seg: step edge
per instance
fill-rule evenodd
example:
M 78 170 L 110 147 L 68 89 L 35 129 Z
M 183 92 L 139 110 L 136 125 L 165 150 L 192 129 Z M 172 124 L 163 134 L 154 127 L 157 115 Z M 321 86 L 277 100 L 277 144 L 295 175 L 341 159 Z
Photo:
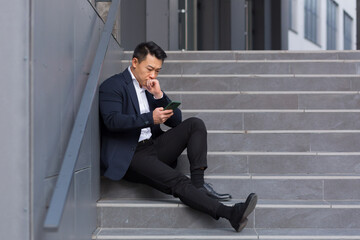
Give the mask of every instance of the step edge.
M 350 129 L 342 130 L 318 130 L 312 129 L 310 130 L 207 130 L 207 133 L 212 134 L 300 134 L 304 133 L 308 134 L 315 133 L 313 134 L 332 133 L 360 133 L 360 130 L 356 129 L 348 130 Z
M 266 78 L 270 77 L 277 78 L 358 78 L 360 74 L 336 74 L 338 75 L 330 74 L 296 74 L 243 74 L 236 74 L 238 73 L 232 74 L 205 74 L 201 73 L 197 74 L 187 74 L 189 73 L 180 74 L 176 73 L 172 74 L 169 73 L 159 74 L 159 79 L 164 78 L 195 78 L 193 77 L 200 78 L 217 77 L 231 78 L 256 78 L 254 77 L 261 78 Z
M 360 201 L 329 201 L 301 200 L 260 200 L 257 205 L 255 209 L 360 209 Z M 179 200 L 171 199 L 173 202 L 164 203 L 163 201 L 149 200 L 148 201 L 144 200 L 130 199 L 112 200 L 100 199 L 96 204 L 96 208 L 189 208 Z M 234 204 L 243 200 L 244 199 L 234 199 L 230 202 L 223 202 L 223 204 L 230 206 Z
M 182 236 L 186 236 L 182 238 L 183 239 L 189 239 L 189 237 L 201 239 L 211 239 L 210 236 L 213 239 L 356 239 L 360 239 L 360 229 L 339 229 L 334 231 L 334 229 L 300 229 L 300 231 L 304 231 L 304 234 L 287 234 L 285 233 L 295 231 L 299 232 L 299 230 L 290 228 L 286 229 L 274 229 L 284 233 L 271 234 L 273 233 L 267 234 L 266 233 L 269 229 L 253 228 L 249 231 L 255 231 L 251 234 L 247 232 L 240 235 L 224 232 L 228 235 L 219 235 L 213 236 L 205 235 L 201 236 L 193 234 L 194 235 L 182 235 Z M 100 229 L 99 234 L 93 234 L 91 239 L 113 239 L 119 237 L 118 239 L 139 239 L 146 237 L 142 239 L 159 239 L 164 238 L 171 239 L 182 239 L 180 235 L 175 235 L 171 234 L 165 235 L 154 235 L 150 236 L 141 234 L 136 234 L 132 235 L 132 238 L 129 238 L 129 236 L 119 235 L 110 235 L 110 232 L 107 235 L 107 231 L 110 231 L 114 233 L 114 230 L 121 232 L 124 228 L 97 228 Z M 145 231 L 149 229 L 143 228 L 139 228 L 137 229 L 125 229 L 128 231 L 134 231 L 135 233 L 143 230 Z M 199 231 L 196 229 L 182 229 L 185 231 L 190 231 L 190 234 L 193 231 Z M 160 231 L 164 231 L 164 229 L 160 228 L 154 228 Z M 167 231 L 171 231 L 171 229 L 166 229 Z M 338 233 L 338 235 L 334 235 L 334 233 Z M 321 231 L 324 232 L 321 235 Z
M 261 64 L 268 63 L 285 63 L 289 64 L 294 63 L 359 63 L 360 61 L 360 60 L 354 59 L 254 59 L 249 60 L 227 59 L 217 59 L 213 60 L 193 59 L 180 59 L 176 60 L 165 60 L 164 64 L 179 63 L 179 64 L 186 63 L 263 63 Z M 120 60 L 121 63 L 130 63 L 132 59 Z
M 187 113 L 359 113 L 360 109 L 181 109 L 182 112 Z
M 211 91 L 166 91 L 167 94 L 188 95 L 193 95 L 191 94 L 198 95 L 322 95 L 320 94 L 327 95 L 356 95 L 360 93 L 359 91 L 218 91 L 215 90 Z
M 214 155 L 212 156 L 219 155 L 258 155 L 262 156 L 275 155 L 280 155 L 305 156 L 318 156 L 316 155 L 323 156 L 360 156 L 360 152 L 262 152 L 238 151 L 208 151 L 208 155 Z M 187 155 L 186 151 L 180 155 Z

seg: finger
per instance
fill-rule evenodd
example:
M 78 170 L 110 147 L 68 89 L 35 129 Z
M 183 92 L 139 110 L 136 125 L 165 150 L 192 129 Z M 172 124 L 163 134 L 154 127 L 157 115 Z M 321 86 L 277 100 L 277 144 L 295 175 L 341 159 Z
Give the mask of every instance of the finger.
M 164 114 L 161 116 L 168 118 L 172 116 L 174 114 Z
M 148 80 L 147 83 L 147 87 L 150 88 L 151 86 L 151 80 Z
M 165 115 L 169 117 L 173 115 L 173 112 L 169 112 L 171 113 L 165 113 Z
M 163 113 L 166 114 L 172 113 L 174 111 L 171 109 L 167 110 L 163 110 Z
M 173 114 L 167 114 L 169 115 L 165 115 L 164 118 L 165 120 L 163 121 L 165 121 L 170 118 Z

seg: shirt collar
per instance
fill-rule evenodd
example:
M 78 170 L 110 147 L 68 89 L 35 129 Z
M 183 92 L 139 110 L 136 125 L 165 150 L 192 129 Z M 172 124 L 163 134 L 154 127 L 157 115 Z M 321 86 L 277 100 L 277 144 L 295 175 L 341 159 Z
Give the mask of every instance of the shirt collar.
M 131 65 L 130 67 L 129 65 L 128 70 L 131 76 L 132 80 L 136 80 L 136 79 L 131 70 Z
M 141 92 L 145 91 L 146 89 L 142 87 L 140 87 L 140 85 L 133 74 L 131 70 L 131 68 L 129 65 L 128 70 L 131 76 L 133 83 L 133 84 L 138 91 Z

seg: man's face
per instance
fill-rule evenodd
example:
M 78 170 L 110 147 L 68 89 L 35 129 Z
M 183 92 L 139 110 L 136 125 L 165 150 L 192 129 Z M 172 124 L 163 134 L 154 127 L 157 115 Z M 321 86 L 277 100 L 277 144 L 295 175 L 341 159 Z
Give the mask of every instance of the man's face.
M 132 61 L 132 71 L 135 77 L 140 84 L 142 86 L 146 86 L 147 81 L 152 79 L 156 79 L 159 73 L 162 66 L 162 60 L 158 59 L 154 56 L 148 54 L 145 59 L 141 62 L 139 64 L 139 60 L 137 58 L 133 58 Z

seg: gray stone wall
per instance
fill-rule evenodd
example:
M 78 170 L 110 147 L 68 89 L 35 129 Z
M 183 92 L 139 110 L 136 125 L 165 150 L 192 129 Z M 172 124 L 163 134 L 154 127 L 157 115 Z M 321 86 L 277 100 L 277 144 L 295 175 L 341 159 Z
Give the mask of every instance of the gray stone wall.
M 29 105 L 30 101 L 29 52 L 29 40 L 30 36 L 29 21 L 29 6 L 28 1 L 20 0 L 3 2 L 0 11 L 0 28 L 1 32 L 0 43 L 0 70 L 1 74 L 0 87 L 0 151 L 1 155 L 0 182 L 0 190 L 1 194 L 0 201 L 0 225 L 1 239 L 12 239 L 16 240 L 25 239 L 29 239 L 30 235 L 30 182 L 30 132 L 30 118 Z
M 46 213 L 55 185 L 83 92 L 97 48 L 104 24 L 88 0 L 66 0 L 58 2 L 43 0 L 31 1 L 18 0 L 3 4 L 0 25 L 3 33 L 0 42 L 2 80 L 0 84 L 1 97 L 0 108 L 2 115 L 1 122 L 0 151 L 2 155 L 0 208 L 2 213 L 0 217 L 0 230 L 4 239 L 20 240 L 29 239 L 39 240 L 64 239 L 91 239 L 91 235 L 96 227 L 96 202 L 99 197 L 99 134 L 98 101 L 96 96 L 86 129 L 60 228 L 53 230 L 47 230 L 43 228 Z M 115 61 L 121 52 L 117 43 L 112 37 L 102 74 L 102 79 L 119 71 Z

